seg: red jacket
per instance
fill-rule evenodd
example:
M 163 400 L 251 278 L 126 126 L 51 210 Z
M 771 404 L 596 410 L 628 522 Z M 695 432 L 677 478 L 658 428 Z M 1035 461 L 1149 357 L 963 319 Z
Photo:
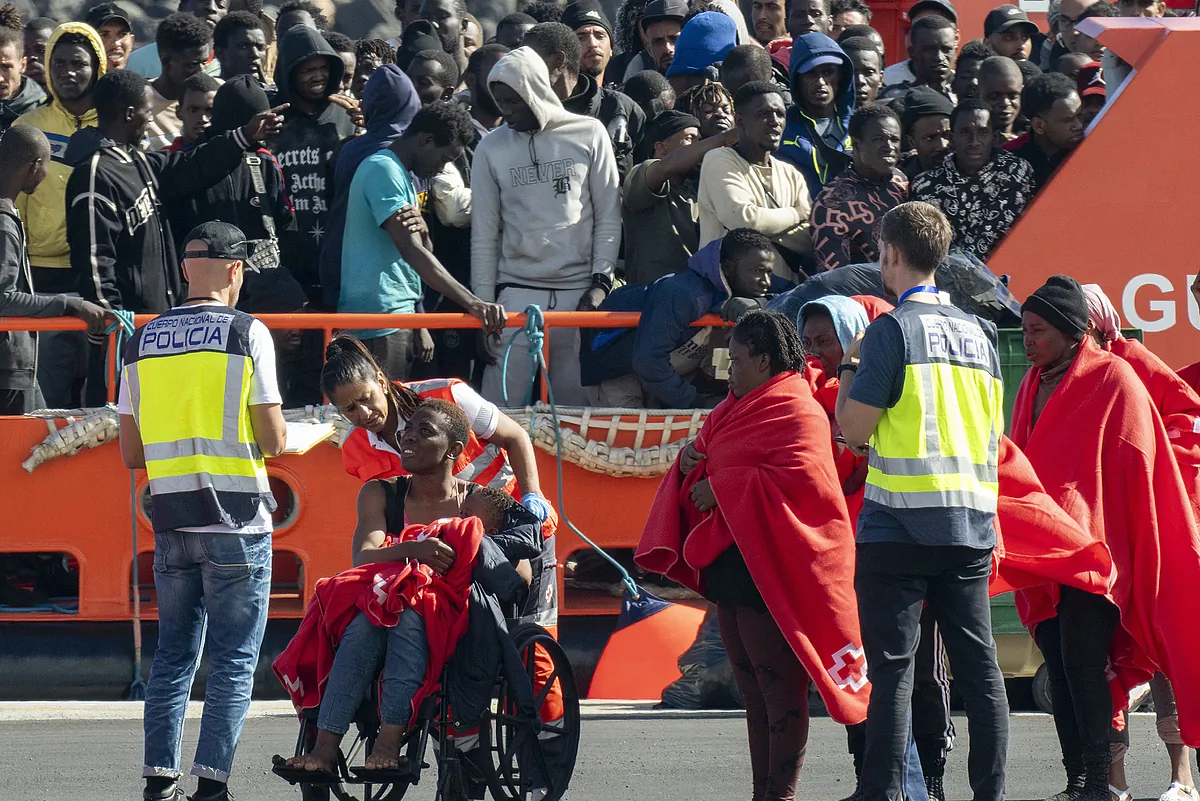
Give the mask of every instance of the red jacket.
M 319 706 L 338 645 L 345 629 L 361 610 L 376 626 L 394 627 L 403 609 L 414 607 L 424 619 L 429 648 L 429 657 L 424 682 L 413 698 L 411 724 L 422 700 L 437 688 L 441 673 L 468 625 L 468 602 L 474 564 L 483 534 L 479 518 L 452 518 L 426 526 L 408 526 L 396 542 L 411 540 L 422 532 L 429 532 L 453 547 L 458 554 L 452 567 L 443 577 L 436 574 L 428 567 L 415 563 L 388 562 L 363 565 L 320 580 L 297 633 L 271 667 L 286 688 L 297 712 Z

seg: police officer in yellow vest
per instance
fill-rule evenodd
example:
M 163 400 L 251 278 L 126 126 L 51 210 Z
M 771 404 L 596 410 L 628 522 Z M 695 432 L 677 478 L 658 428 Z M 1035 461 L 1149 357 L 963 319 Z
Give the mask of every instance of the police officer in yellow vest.
M 199 779 L 192 801 L 226 801 L 231 798 L 226 784 L 251 695 L 253 677 L 267 620 L 271 570 L 272 513 L 276 507 L 268 482 L 263 456 L 277 456 L 286 445 L 272 336 L 261 321 L 235 309 L 248 255 L 246 237 L 237 227 L 221 222 L 206 222 L 191 231 L 184 242 L 183 273 L 189 284 L 189 299 L 137 330 L 125 350 L 119 404 L 121 453 L 128 468 L 146 470 L 151 498 L 151 518 L 155 534 L 154 576 L 158 602 L 159 638 L 146 693 L 144 717 L 144 800 L 182 801 L 180 750 L 185 709 L 203 641 L 207 640 L 211 668 L 192 773 Z
M 970 731 L 969 777 L 975 801 L 1000 801 L 1004 797 L 1009 708 L 992 638 L 988 586 L 995 536 L 992 523 L 996 512 L 998 444 L 1003 431 L 1003 391 L 994 326 L 954 307 L 935 286 L 935 270 L 948 251 L 952 231 L 944 215 L 932 204 L 910 201 L 886 213 L 878 231 L 883 286 L 899 300 L 896 310 L 878 318 L 849 350 L 839 370 L 840 386 L 835 415 L 847 444 L 859 451 L 869 447 L 864 505 L 858 520 L 855 582 L 863 643 L 872 687 L 860 789 L 864 799 L 900 801 L 914 666 L 922 609 L 927 601 L 941 630 L 954 678 L 965 699 Z

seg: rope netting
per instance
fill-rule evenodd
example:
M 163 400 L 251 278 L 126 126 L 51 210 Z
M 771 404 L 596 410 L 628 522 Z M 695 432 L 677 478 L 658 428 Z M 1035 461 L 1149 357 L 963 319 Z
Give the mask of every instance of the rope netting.
M 534 406 L 504 410 L 527 430 L 531 430 L 535 447 L 553 455 L 556 451 L 556 431 L 561 434 L 564 460 L 590 472 L 619 477 L 653 478 L 664 475 L 685 443 L 697 435 L 707 415 L 707 410 L 641 410 L 581 407 L 559 407 L 557 428 L 549 405 L 539 403 Z M 118 440 L 119 422 L 116 407 L 111 405 L 101 408 L 40 410 L 28 416 L 45 419 L 48 429 L 47 437 L 34 447 L 22 466 L 28 473 L 51 459 L 68 456 Z M 339 447 L 352 426 L 332 404 L 284 410 L 285 420 L 290 423 L 331 424 L 336 428 L 331 442 Z

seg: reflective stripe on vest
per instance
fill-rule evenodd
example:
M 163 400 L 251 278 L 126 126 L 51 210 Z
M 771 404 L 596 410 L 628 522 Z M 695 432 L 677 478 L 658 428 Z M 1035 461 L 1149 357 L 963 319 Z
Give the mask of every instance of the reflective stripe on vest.
M 156 532 L 221 524 L 238 528 L 257 518 L 262 504 L 275 508 L 261 451 L 254 440 L 248 405 L 253 366 L 249 353 L 249 330 L 254 318 L 226 307 L 198 306 L 170 310 L 137 331 L 127 348 L 124 372 L 130 395 L 130 403 L 142 439 L 151 496 L 152 522 Z
M 455 476 L 462 480 L 506 491 L 510 490 L 515 484 L 515 476 L 504 450 L 495 444 L 483 442 L 470 430 L 469 441 L 455 464 Z M 404 386 L 424 399 L 441 399 L 457 405 L 453 393 L 453 386 L 465 383 L 453 377 L 403 383 Z
M 909 302 L 890 314 L 902 325 L 906 356 L 904 385 L 898 402 L 883 414 L 871 439 L 864 499 L 895 509 L 960 507 L 995 513 L 998 495 L 997 463 L 999 438 L 1003 430 L 1003 392 L 997 352 L 978 321 L 956 309 Z

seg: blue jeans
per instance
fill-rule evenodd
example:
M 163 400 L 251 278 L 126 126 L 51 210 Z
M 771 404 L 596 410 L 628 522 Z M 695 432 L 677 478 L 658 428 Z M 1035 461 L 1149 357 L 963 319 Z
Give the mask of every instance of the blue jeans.
M 346 733 L 372 682 L 383 667 L 382 690 L 379 706 L 380 719 L 383 724 L 405 726 L 409 721 L 413 697 L 423 682 L 428 661 L 428 645 L 424 620 L 414 608 L 406 608 L 394 628 L 385 628 L 374 625 L 361 611 L 343 632 L 327 682 L 318 717 L 318 728 L 339 734 Z
M 195 673 L 199 665 L 207 626 L 209 637 L 210 670 L 192 775 L 224 782 L 228 777 L 250 700 L 259 653 L 267 621 L 271 575 L 272 535 L 203 534 L 172 531 L 155 535 L 154 569 L 159 611 L 159 639 L 147 688 L 144 715 L 144 776 L 178 777 L 185 711 Z

